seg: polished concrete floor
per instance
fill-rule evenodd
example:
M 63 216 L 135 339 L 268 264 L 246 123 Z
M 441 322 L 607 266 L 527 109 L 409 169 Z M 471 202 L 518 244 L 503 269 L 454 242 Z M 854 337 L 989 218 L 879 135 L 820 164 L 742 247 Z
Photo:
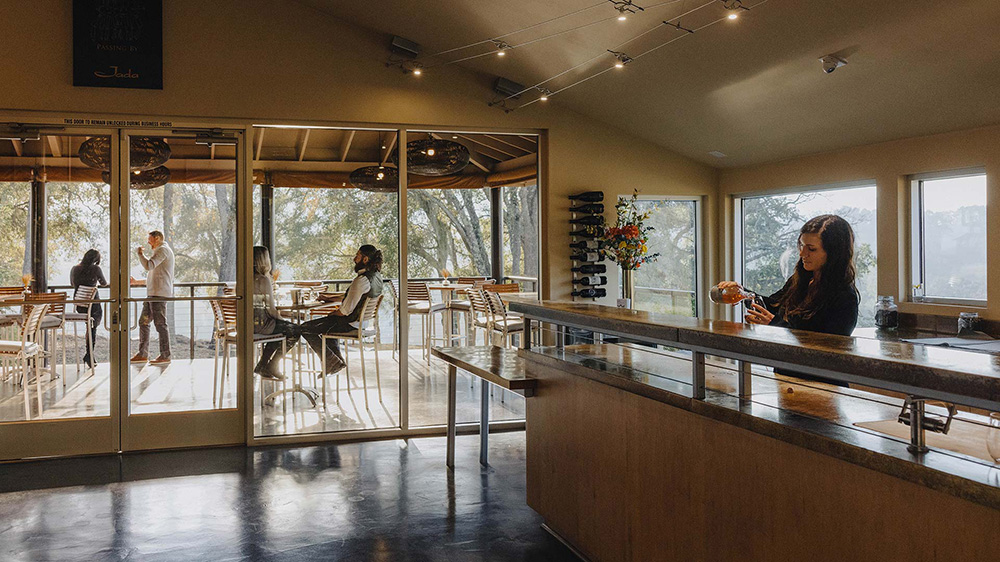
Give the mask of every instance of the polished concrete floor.
M 489 469 L 478 465 L 478 436 L 459 436 L 455 472 L 445 469 L 445 439 L 427 438 L 297 448 L 227 449 L 151 453 L 0 465 L 0 561 L 221 561 L 242 560 L 291 561 L 333 560 L 424 561 L 569 561 L 577 558 L 541 528 L 542 519 L 525 505 L 524 432 L 491 434 Z

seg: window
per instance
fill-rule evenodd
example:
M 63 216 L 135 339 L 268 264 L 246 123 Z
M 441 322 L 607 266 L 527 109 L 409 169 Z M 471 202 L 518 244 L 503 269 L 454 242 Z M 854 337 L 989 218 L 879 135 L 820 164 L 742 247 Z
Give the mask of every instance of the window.
M 986 302 L 986 209 L 987 193 L 986 174 L 981 170 L 963 172 L 916 176 L 912 178 L 912 235 L 911 239 L 913 300 L 919 302 Z
M 648 248 L 661 255 L 654 261 L 644 265 L 635 272 L 635 308 L 684 316 L 697 316 L 697 235 L 698 229 L 697 200 L 682 200 L 648 199 L 637 201 L 639 209 L 651 211 L 646 223 L 654 228 L 649 235 Z
M 874 305 L 877 293 L 876 224 L 876 187 L 871 184 L 855 185 L 848 187 L 817 189 L 784 194 L 748 197 L 738 200 L 737 215 L 741 220 L 741 228 L 736 229 L 741 238 L 741 281 L 748 289 L 764 295 L 772 294 L 781 288 L 794 271 L 798 258 L 797 241 L 800 228 L 810 218 L 823 214 L 838 214 L 851 224 L 855 234 L 855 263 L 857 270 L 856 284 L 861 296 L 858 327 L 874 327 Z

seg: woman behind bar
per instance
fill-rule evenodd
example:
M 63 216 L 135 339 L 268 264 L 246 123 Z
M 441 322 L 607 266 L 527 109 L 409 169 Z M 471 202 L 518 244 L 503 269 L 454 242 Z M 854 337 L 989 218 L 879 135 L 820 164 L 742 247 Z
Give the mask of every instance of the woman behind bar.
M 95 248 L 86 251 L 80 263 L 72 268 L 70 274 L 70 282 L 76 292 L 80 286 L 97 287 L 104 287 L 108 285 L 100 265 L 101 255 Z M 90 351 L 96 344 L 96 333 L 103 317 L 103 311 L 100 303 L 91 303 L 89 307 L 90 315 L 92 319 L 87 350 L 83 358 L 83 362 L 90 367 L 95 367 L 96 360 L 90 356 Z M 88 305 L 78 304 L 75 309 L 79 313 L 88 313 Z
M 779 291 L 764 299 L 764 306 L 754 302 L 746 314 L 746 321 L 753 324 L 766 324 L 802 330 L 850 336 L 857 324 L 860 296 L 855 284 L 856 270 L 854 262 L 854 233 L 849 223 L 838 215 L 820 215 L 809 220 L 800 230 L 798 245 L 800 258 L 793 274 Z M 835 384 L 841 383 L 795 373 L 781 373 L 802 378 Z M 735 286 L 735 282 L 722 282 L 720 287 Z
M 282 318 L 276 308 L 271 271 L 271 264 L 268 248 L 261 246 L 253 246 L 253 310 L 254 334 L 283 334 L 285 338 L 285 346 L 286 352 L 294 346 L 299 338 L 298 326 Z M 263 377 L 280 381 L 286 377 L 280 372 L 281 350 L 282 346 L 281 342 L 269 342 L 264 344 L 260 358 L 253 371 Z

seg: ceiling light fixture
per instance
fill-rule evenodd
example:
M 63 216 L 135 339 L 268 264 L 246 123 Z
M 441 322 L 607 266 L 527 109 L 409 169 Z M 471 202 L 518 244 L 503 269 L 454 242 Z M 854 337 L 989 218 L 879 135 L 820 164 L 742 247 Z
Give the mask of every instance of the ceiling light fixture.
M 738 14 L 734 13 L 732 13 L 727 16 L 729 20 L 735 20 L 738 18 Z
M 552 94 L 552 91 L 544 87 L 539 86 L 535 88 L 540 92 L 539 101 L 548 101 L 549 96 Z
M 376 166 L 365 166 L 354 170 L 350 173 L 349 180 L 351 185 L 362 190 L 372 192 L 397 192 L 399 179 L 398 169 L 394 167 Z
M 720 0 L 723 4 L 726 10 L 729 10 L 731 13 L 727 17 L 727 19 L 732 20 L 736 20 L 738 17 L 738 12 L 741 10 L 749 10 L 749 8 L 743 5 L 741 0 Z
M 496 54 L 501 57 L 505 56 L 507 50 L 514 48 L 509 44 L 501 40 L 493 39 L 491 41 L 496 49 L 497 49 Z
M 445 176 L 461 172 L 469 163 L 471 156 L 468 148 L 458 142 L 431 137 L 431 138 L 409 141 L 406 146 L 407 158 L 407 171 L 413 174 L 425 176 Z M 394 163 L 398 161 L 398 154 L 395 150 L 390 156 Z
M 632 0 L 608 0 L 619 13 L 617 20 L 623 22 L 627 20 L 627 14 L 633 14 L 638 12 L 636 11 L 644 11 L 643 7 L 634 4 Z
M 616 59 L 614 66 L 615 68 L 620 69 L 624 68 L 625 66 L 633 61 L 632 57 L 629 56 L 623 52 L 616 51 L 608 49 L 608 52 L 614 55 Z

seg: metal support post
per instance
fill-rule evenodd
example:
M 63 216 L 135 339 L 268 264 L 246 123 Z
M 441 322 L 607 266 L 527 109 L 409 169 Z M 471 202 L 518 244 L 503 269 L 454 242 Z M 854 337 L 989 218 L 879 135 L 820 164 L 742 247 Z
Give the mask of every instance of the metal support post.
M 921 454 L 925 453 L 929 450 L 926 444 L 924 423 L 925 411 L 925 400 L 911 395 L 908 400 L 910 407 L 910 443 L 907 447 L 908 451 L 914 454 Z
M 449 363 L 448 368 L 448 408 L 447 431 L 447 446 L 446 463 L 449 468 L 454 468 L 454 463 L 456 439 L 456 392 L 457 380 L 456 382 L 457 369 L 455 365 Z
M 705 356 L 703 352 L 692 351 L 692 388 L 693 398 L 698 399 L 704 399 L 706 394 L 705 383 Z
M 488 448 L 489 426 L 489 395 L 490 383 L 484 379 L 481 379 L 481 409 L 480 432 L 481 443 L 480 462 L 483 467 L 488 466 Z
M 738 393 L 739 398 L 750 398 L 752 395 L 752 371 L 751 373 L 752 364 L 747 361 L 737 361 L 737 371 Z

